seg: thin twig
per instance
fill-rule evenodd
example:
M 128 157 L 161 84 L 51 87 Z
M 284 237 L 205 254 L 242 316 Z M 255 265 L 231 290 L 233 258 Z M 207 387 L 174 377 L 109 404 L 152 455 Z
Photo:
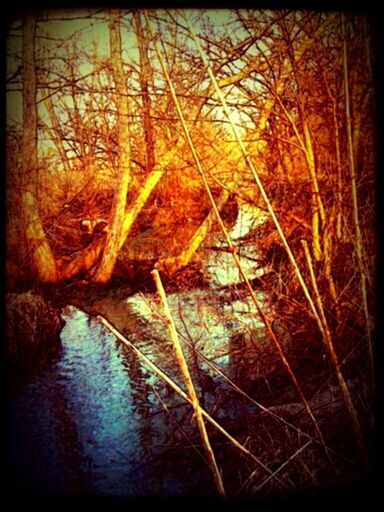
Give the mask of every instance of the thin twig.
M 296 457 L 310 445 L 312 441 L 310 440 L 293 454 L 276 470 L 275 470 L 273 474 L 269 476 L 258 486 L 257 487 L 254 492 L 258 492 L 267 482 L 271 480 L 271 478 L 275 476 L 283 469 Z M 254 473 L 254 472 L 253 472 L 248 479 L 248 482 L 252 477 Z
M 227 103 L 218 85 L 210 65 L 201 47 L 197 37 L 192 27 L 188 21 L 189 30 L 193 38 L 197 48 L 203 61 L 216 92 L 222 104 L 224 112 L 232 128 L 233 133 L 238 143 L 246 163 L 250 170 L 257 184 L 261 194 L 280 237 L 293 267 L 296 275 L 301 285 L 312 312 L 319 325 L 321 325 L 316 309 L 308 289 L 302 276 L 299 268 L 278 220 L 268 196 L 262 184 L 258 173 L 246 148 L 235 124 L 232 120 L 230 112 L 228 108 Z
M 185 438 L 189 443 L 193 449 L 197 454 L 204 462 L 204 463 L 208 464 L 207 460 L 203 456 L 193 441 L 187 433 L 182 426 L 177 420 L 168 406 L 161 397 L 154 387 L 152 385 L 152 390 L 154 394 L 165 410 L 172 422 Z

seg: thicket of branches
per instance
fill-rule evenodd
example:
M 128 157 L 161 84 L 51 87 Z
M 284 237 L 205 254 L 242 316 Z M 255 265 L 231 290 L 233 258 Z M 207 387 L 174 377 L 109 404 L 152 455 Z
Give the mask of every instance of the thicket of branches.
M 60 20 L 60 12 L 42 12 L 34 19 L 15 20 L 8 34 L 8 91 L 23 91 L 25 108 L 28 55 L 19 40 L 34 36 L 34 75 L 36 82 L 36 133 L 27 141 L 28 121 L 12 122 L 11 107 L 7 133 L 7 260 L 10 282 L 24 271 L 24 278 L 34 272 L 38 279 L 56 281 L 89 274 L 91 280 L 105 279 L 100 269 L 108 246 L 116 259 L 125 248 L 121 232 L 129 239 L 146 226 L 125 222 L 136 205 L 149 216 L 161 210 L 163 223 L 185 223 L 192 218 L 199 227 L 212 207 L 185 134 L 178 106 L 183 114 L 207 182 L 217 200 L 225 190 L 269 213 L 268 220 L 254 231 L 254 239 L 267 272 L 262 284 L 274 308 L 275 322 L 283 322 L 293 341 L 291 350 L 299 354 L 305 347 L 323 345 L 327 363 L 315 356 L 319 367 L 325 364 L 340 390 L 363 466 L 367 461 L 366 433 L 372 412 L 372 378 L 375 299 L 375 147 L 372 44 L 370 25 L 365 17 L 339 12 L 223 10 L 210 16 L 199 10 L 190 15 L 202 49 L 200 53 L 184 15 L 172 10 L 141 12 L 81 12 L 87 24 L 67 38 L 55 34 L 54 23 L 74 23 L 75 14 Z M 96 246 L 97 256 L 84 256 L 81 265 L 72 264 L 83 250 L 77 228 L 80 219 L 90 217 L 108 218 L 118 236 Z M 123 48 L 114 58 L 98 43 L 84 45 L 82 31 L 92 26 L 101 28 Z M 56 272 L 47 278 L 34 255 L 45 240 Z M 360 375 L 361 386 L 358 399 L 363 405 L 357 411 L 345 382 Z M 138 198 L 155 171 L 162 172 L 156 187 L 141 204 Z M 41 218 L 41 229 L 28 234 L 25 218 L 32 224 Z M 34 135 L 37 154 L 33 162 L 26 153 Z M 124 165 L 130 168 L 126 192 L 121 188 Z M 35 200 L 33 213 L 25 194 L 31 190 Z M 176 90 L 177 105 L 171 93 L 170 82 Z M 207 58 L 213 78 L 209 74 L 203 56 Z M 228 120 L 223 100 L 232 113 Z M 241 136 L 246 154 L 236 141 Z M 123 190 L 120 204 L 115 190 Z M 297 359 L 298 370 L 305 358 Z

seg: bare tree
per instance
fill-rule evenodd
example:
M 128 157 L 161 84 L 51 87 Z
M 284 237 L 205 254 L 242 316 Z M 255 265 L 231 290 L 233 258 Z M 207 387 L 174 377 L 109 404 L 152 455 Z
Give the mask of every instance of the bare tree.
M 38 171 L 37 152 L 37 123 L 36 90 L 35 43 L 36 19 L 34 15 L 25 15 L 23 19 L 23 120 L 22 166 L 23 189 L 22 194 L 22 210 L 28 246 L 33 267 L 39 280 L 43 282 L 55 282 L 57 278 L 55 259 L 46 238 L 39 214 L 37 199 L 37 175 Z
M 155 162 L 155 155 L 154 136 L 153 125 L 151 117 L 151 102 L 149 90 L 151 71 L 148 55 L 148 39 L 145 35 L 144 29 L 142 25 L 141 16 L 139 11 L 135 11 L 134 16 L 135 25 L 139 51 L 140 59 L 140 66 L 139 77 L 142 100 L 142 114 L 144 127 L 144 131 L 146 154 L 146 169 L 148 173 L 153 169 Z
M 115 193 L 109 220 L 109 230 L 106 239 L 104 251 L 100 262 L 93 278 L 94 281 L 103 283 L 108 282 L 112 274 L 120 246 L 121 234 L 125 215 L 127 194 L 131 172 L 130 136 L 128 116 L 129 109 L 126 94 L 126 79 L 123 66 L 120 21 L 121 14 L 119 10 L 114 10 L 110 12 L 109 20 L 110 40 L 110 51 L 112 66 L 112 72 L 114 77 L 116 92 L 115 94 L 116 100 L 118 131 L 118 187 Z

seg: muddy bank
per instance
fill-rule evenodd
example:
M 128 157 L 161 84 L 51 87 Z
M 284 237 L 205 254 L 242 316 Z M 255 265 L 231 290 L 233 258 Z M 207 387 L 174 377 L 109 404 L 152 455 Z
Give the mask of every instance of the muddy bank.
M 60 316 L 60 310 L 54 307 L 40 295 L 29 291 L 24 293 L 6 293 L 6 348 L 5 353 L 11 380 L 22 381 L 28 376 L 46 364 L 60 349 L 60 332 L 65 323 Z

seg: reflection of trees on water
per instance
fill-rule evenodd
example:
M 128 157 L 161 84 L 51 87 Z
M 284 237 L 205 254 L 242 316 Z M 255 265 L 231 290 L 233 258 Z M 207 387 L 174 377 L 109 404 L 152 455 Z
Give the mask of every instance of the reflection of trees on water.
M 70 403 L 67 398 L 67 391 L 65 385 L 63 385 L 60 374 L 53 372 L 53 385 L 52 392 L 48 398 L 55 422 L 54 425 L 54 431 L 59 461 L 65 469 L 67 476 L 67 481 L 66 486 L 69 493 L 80 494 L 87 493 L 91 488 L 91 481 L 92 477 L 89 471 L 91 463 L 91 458 L 85 455 L 83 446 L 79 438 L 78 428 L 78 424 L 72 413 Z
M 13 406 L 12 414 L 13 420 L 12 435 L 13 485 L 22 492 L 26 492 L 40 495 L 59 493 L 82 494 L 89 490 L 90 476 L 86 468 L 90 460 L 86 458 L 79 435 L 77 418 L 73 416 L 71 405 L 63 377 L 58 368 L 58 363 L 54 361 L 52 369 L 46 371 L 33 383 L 24 387 L 19 398 Z
M 152 425 L 151 412 L 152 408 L 150 399 L 151 389 L 147 381 L 147 372 L 143 367 L 136 355 L 129 350 L 124 348 L 120 345 L 119 350 L 122 355 L 122 364 L 129 380 L 131 391 L 132 406 L 138 418 L 140 442 L 145 451 L 151 449 L 152 443 Z
M 143 366 L 135 354 L 125 347 L 124 347 L 116 340 L 114 344 L 116 351 L 119 355 L 124 377 L 126 382 L 130 389 L 130 402 L 136 418 L 140 427 L 137 431 L 141 440 L 141 444 L 145 450 L 149 449 L 151 445 L 151 402 L 150 395 L 151 389 L 148 383 L 148 372 Z M 96 302 L 91 308 L 91 313 L 104 315 L 116 328 L 131 340 L 133 336 L 135 340 L 140 341 L 141 328 L 140 319 L 137 319 L 130 309 L 128 304 L 121 298 L 116 300 L 106 297 L 101 300 Z M 89 317 L 93 323 L 93 318 Z
M 185 438 L 181 435 L 177 425 L 187 425 L 186 429 L 194 433 L 195 429 L 194 422 L 190 422 L 192 413 L 191 408 L 164 383 L 160 380 L 138 359 L 137 355 L 116 341 L 116 351 L 119 353 L 126 380 L 130 387 L 130 406 L 136 422 L 136 435 L 142 449 L 140 457 L 146 473 L 144 486 L 150 486 L 150 494 L 169 493 L 167 486 L 178 488 L 178 469 L 184 462 L 185 451 L 174 447 L 181 439 L 185 446 Z M 165 326 L 155 315 L 153 319 L 151 312 L 137 295 L 133 301 L 103 299 L 92 306 L 92 313 L 102 314 L 106 318 L 143 353 L 173 379 L 183 387 L 179 372 Z M 163 404 L 169 409 L 165 411 Z M 175 457 L 178 450 L 180 456 Z
M 70 313 L 66 328 L 62 334 L 64 352 L 54 376 L 52 406 L 55 423 L 56 445 L 58 453 L 59 463 L 66 467 L 68 474 L 67 491 L 75 493 L 120 494 L 131 493 L 138 488 L 140 477 L 140 445 L 137 433 L 137 425 L 138 419 L 131 405 L 131 392 L 130 383 L 125 372 L 121 357 L 112 339 L 108 339 L 97 322 L 74 308 Z

